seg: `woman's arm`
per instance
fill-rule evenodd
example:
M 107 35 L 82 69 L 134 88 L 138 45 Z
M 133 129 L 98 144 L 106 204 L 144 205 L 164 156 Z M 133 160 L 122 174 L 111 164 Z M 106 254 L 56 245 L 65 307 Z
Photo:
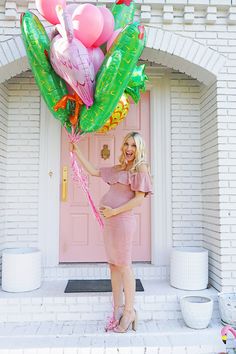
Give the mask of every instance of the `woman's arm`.
M 75 144 L 71 143 L 70 144 L 70 151 L 75 153 L 78 159 L 83 166 L 90 175 L 99 177 L 100 175 L 100 171 L 93 166 L 85 157 L 82 153 L 81 151 Z
M 144 199 L 145 193 L 140 191 L 136 191 L 135 194 L 134 198 L 133 198 L 126 203 L 117 208 L 112 209 L 111 207 L 106 206 L 102 206 L 100 209 L 101 214 L 106 218 L 108 218 L 130 210 L 141 205 Z

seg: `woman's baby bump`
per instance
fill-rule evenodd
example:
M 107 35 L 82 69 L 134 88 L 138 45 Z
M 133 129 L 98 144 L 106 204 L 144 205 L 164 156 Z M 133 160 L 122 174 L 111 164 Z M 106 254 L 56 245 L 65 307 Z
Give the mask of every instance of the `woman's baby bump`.
M 126 185 L 118 183 L 113 184 L 115 185 L 111 185 L 109 190 L 102 198 L 100 202 L 100 206 L 103 205 L 110 206 L 108 207 L 114 208 L 118 207 L 125 203 L 134 197 L 134 192 L 130 190 L 130 185 Z

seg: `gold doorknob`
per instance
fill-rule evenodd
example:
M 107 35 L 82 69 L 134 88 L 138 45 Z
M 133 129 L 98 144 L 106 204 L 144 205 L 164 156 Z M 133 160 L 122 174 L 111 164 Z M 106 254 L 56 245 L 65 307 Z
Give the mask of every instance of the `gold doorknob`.
M 65 166 L 63 167 L 62 176 L 62 200 L 64 203 L 67 199 L 68 187 L 68 170 L 67 166 Z

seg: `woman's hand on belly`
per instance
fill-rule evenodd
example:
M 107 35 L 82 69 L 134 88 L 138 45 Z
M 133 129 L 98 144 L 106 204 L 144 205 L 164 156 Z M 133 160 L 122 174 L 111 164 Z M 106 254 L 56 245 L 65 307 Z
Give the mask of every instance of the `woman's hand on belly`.
M 103 205 L 103 206 L 100 207 L 99 210 L 102 216 L 106 218 L 109 218 L 115 215 L 114 209 L 111 208 L 111 207 Z

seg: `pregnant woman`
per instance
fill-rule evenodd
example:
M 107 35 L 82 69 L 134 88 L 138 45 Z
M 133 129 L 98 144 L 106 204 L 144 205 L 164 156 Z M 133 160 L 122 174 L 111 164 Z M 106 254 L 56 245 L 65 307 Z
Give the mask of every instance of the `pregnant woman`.
M 138 132 L 131 132 L 125 136 L 121 148 L 121 154 L 118 165 L 97 169 L 86 159 L 76 145 L 70 143 L 70 150 L 75 152 L 78 159 L 87 171 L 92 176 L 102 177 L 103 180 L 110 185 L 110 189 L 103 197 L 100 203 L 100 211 L 105 220 L 104 235 L 104 242 L 108 263 L 110 268 L 112 289 L 114 308 L 113 314 L 105 328 L 106 331 L 111 330 L 115 332 L 122 333 L 127 332 L 131 324 L 133 330 L 136 330 L 137 322 L 137 314 L 134 308 L 135 288 L 135 280 L 132 265 L 132 246 L 133 236 L 136 231 L 136 220 L 132 209 L 141 205 L 144 199 L 151 191 L 151 180 L 149 171 L 149 167 L 146 161 L 145 146 L 144 140 Z M 123 299 L 123 291 L 124 293 L 124 302 Z

